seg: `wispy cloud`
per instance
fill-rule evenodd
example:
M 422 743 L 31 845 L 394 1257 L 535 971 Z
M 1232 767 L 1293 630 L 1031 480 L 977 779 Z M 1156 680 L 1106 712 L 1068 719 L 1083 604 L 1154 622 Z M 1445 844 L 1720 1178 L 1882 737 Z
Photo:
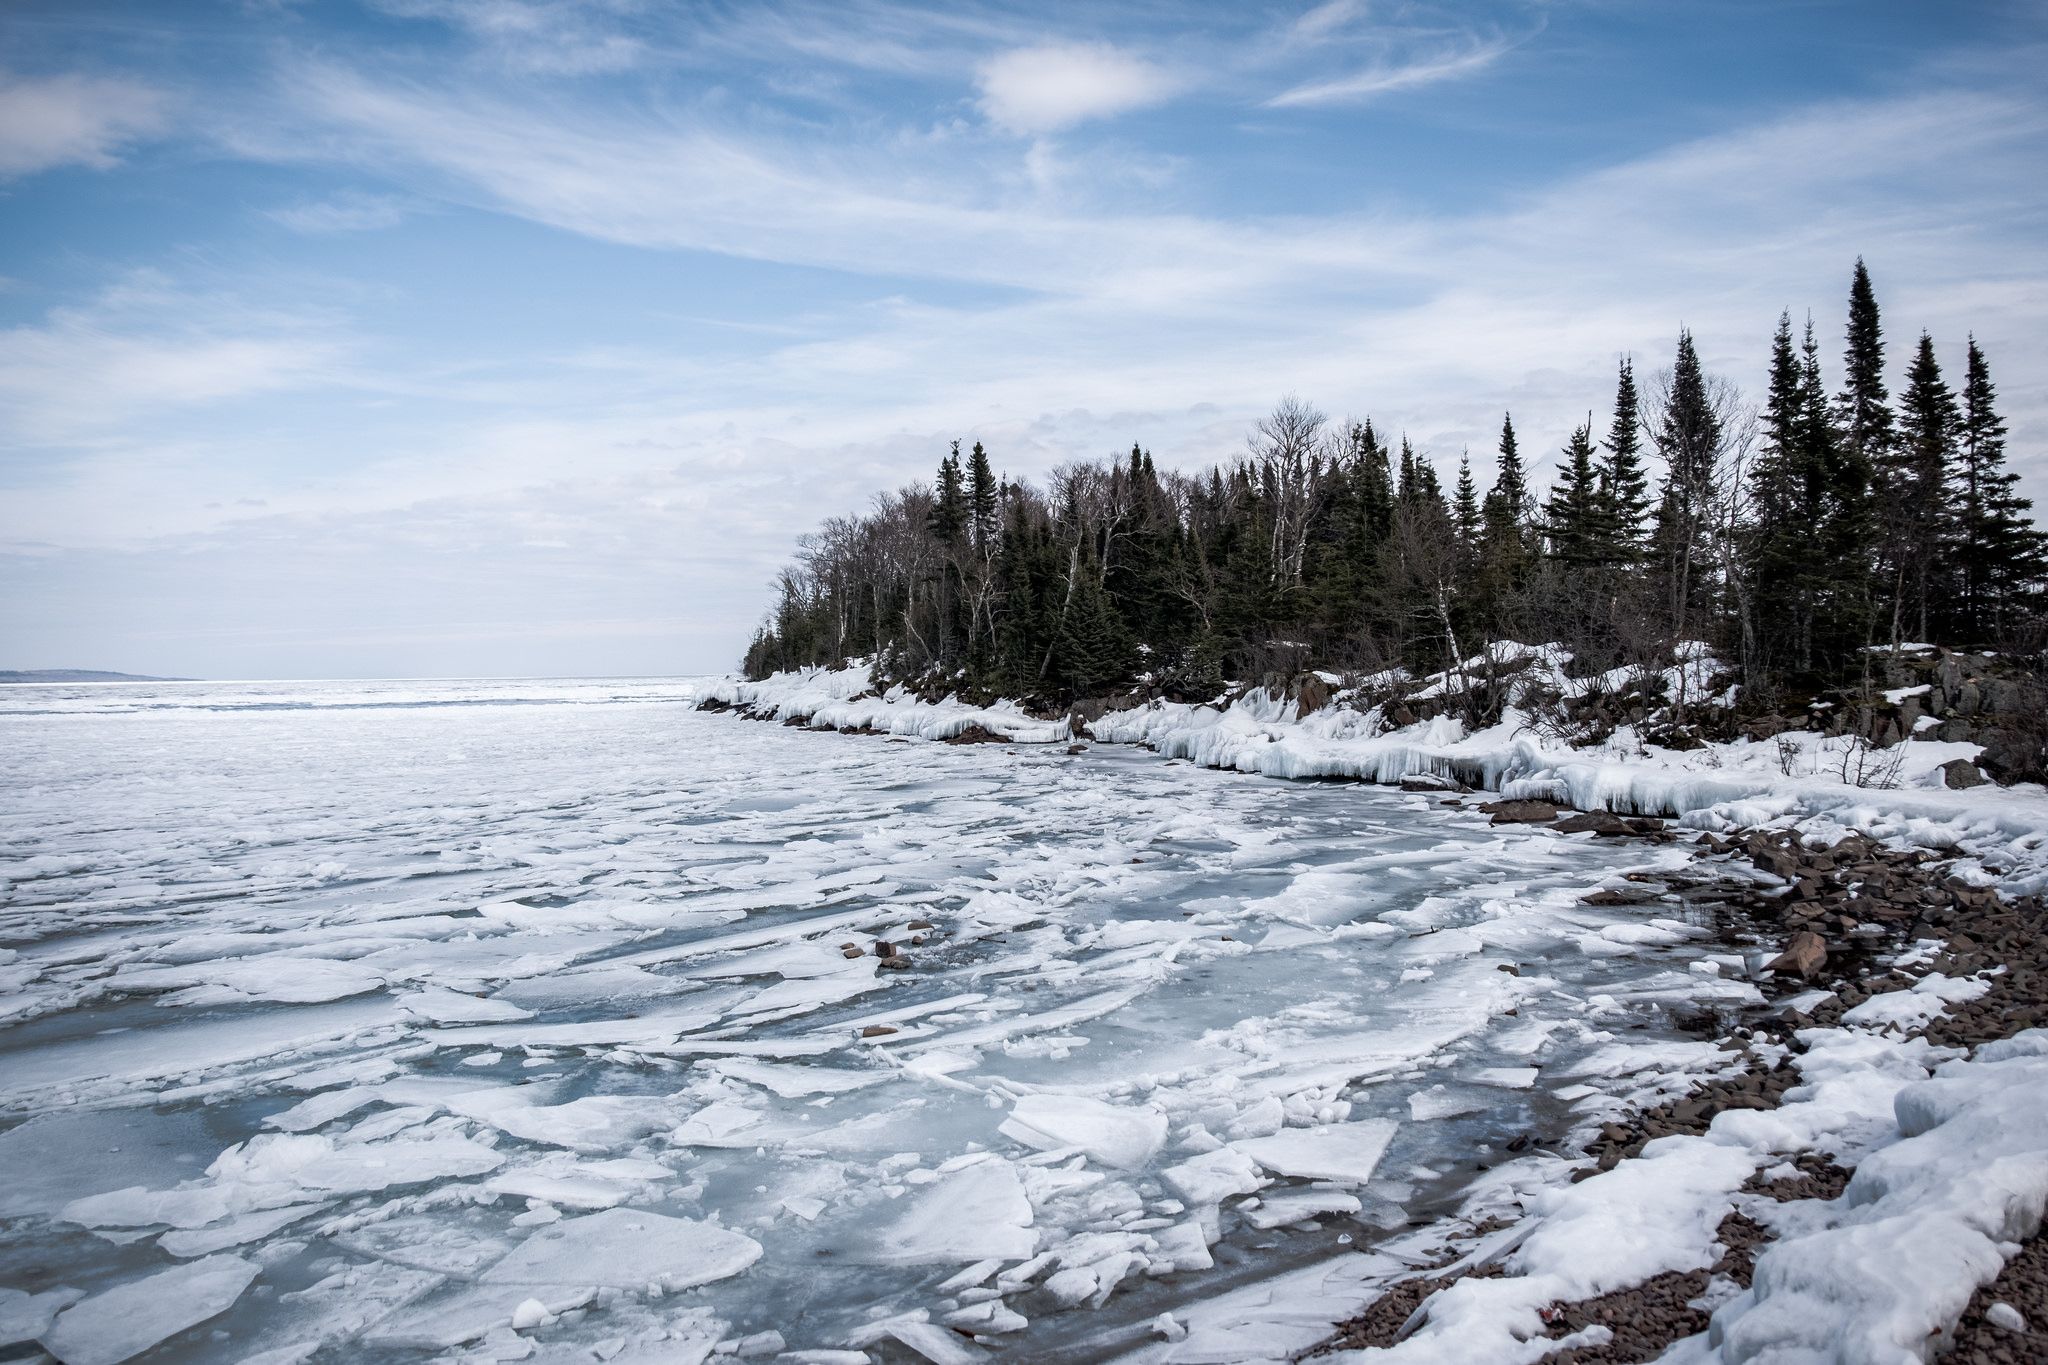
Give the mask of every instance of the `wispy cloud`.
M 980 107 L 995 124 L 1015 133 L 1036 134 L 1056 132 L 1088 120 L 1112 116 L 1161 103 L 1173 95 L 1181 83 L 1163 69 L 1142 58 L 1103 43 L 1075 44 L 1040 45 L 1006 52 L 983 64 L 979 71 Z
M 91 441 L 144 414 L 339 379 L 346 347 L 317 320 L 293 317 L 224 298 L 196 295 L 151 272 L 133 272 L 86 304 L 56 308 L 40 321 L 0 330 L 0 432 L 20 443 Z
M 20 176 L 68 164 L 80 164 L 103 169 L 116 164 L 122 146 L 157 132 L 163 125 L 167 102 L 162 94 L 149 86 L 130 80 L 72 74 L 35 78 L 0 76 L 0 176 Z
M 468 35 L 485 53 L 509 69 L 532 74 L 578 76 L 618 72 L 640 65 L 648 55 L 644 39 L 623 29 L 623 22 L 638 6 L 582 0 L 372 0 L 380 8 L 399 17 L 442 22 Z
M 394 226 L 403 221 L 412 209 L 408 200 L 392 195 L 349 193 L 322 200 L 309 200 L 267 211 L 269 218 L 295 231 L 311 234 L 347 233 L 377 230 Z
M 1359 70 L 1338 77 L 1299 84 L 1264 101 L 1266 108 L 1278 108 L 1357 103 L 1398 91 L 1409 90 L 1469 76 L 1488 68 L 1517 45 L 1510 39 L 1495 37 L 1461 39 L 1455 46 L 1401 59 L 1380 59 Z

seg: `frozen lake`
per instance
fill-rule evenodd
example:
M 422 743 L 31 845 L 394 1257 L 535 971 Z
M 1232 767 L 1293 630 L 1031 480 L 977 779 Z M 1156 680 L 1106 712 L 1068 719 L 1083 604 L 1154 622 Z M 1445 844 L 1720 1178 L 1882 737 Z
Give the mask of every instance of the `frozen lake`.
M 1504 828 L 1420 794 L 1212 773 L 1131 750 L 959 747 L 811 733 L 690 711 L 688 681 L 112 685 L 0 688 L 0 1341 L 39 1334 L 67 1361 L 519 1359 L 691 1361 L 739 1338 L 746 1353 L 864 1351 L 874 1360 L 969 1359 L 971 1332 L 1012 1360 L 1091 1359 L 1151 1340 L 1149 1322 L 1247 1279 L 1357 1247 L 1432 1211 L 1532 1125 L 1551 1132 L 1617 1037 L 1715 984 L 1677 905 L 1598 910 L 1579 898 L 1630 869 L 1682 863 L 1688 850 Z M 875 942 L 898 944 L 907 968 L 884 968 Z

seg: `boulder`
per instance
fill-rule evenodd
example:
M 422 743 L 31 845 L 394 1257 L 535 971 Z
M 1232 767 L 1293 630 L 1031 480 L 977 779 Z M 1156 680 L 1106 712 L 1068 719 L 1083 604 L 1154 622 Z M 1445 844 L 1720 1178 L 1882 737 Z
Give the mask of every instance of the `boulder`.
M 1940 769 L 1945 787 L 1959 789 L 1973 787 L 1984 784 L 1985 779 L 1970 760 L 1958 758 L 1943 764 Z
M 1559 820 L 1551 828 L 1560 833 L 1572 833 L 1589 832 L 1603 836 L 1623 836 L 1636 832 L 1629 821 L 1611 812 L 1603 811 L 1573 813 Z
M 1556 819 L 1562 808 L 1552 801 L 1532 799 L 1515 799 L 1482 803 L 1478 809 L 1492 815 L 1492 825 L 1517 823 L 1547 823 Z
M 1817 933 L 1803 930 L 1794 934 L 1781 954 L 1766 964 L 1768 970 L 1781 973 L 1795 972 L 1804 979 L 1811 979 L 1827 962 L 1827 949 L 1825 941 Z

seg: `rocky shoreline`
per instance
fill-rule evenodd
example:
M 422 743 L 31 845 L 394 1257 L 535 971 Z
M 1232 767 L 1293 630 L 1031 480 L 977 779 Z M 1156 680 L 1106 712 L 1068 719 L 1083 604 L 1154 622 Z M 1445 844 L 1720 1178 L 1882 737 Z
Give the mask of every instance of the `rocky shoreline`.
M 1602 1126 L 1581 1148 L 1585 1162 L 1574 1181 L 1612 1170 L 1661 1137 L 1704 1134 L 1722 1112 L 1776 1108 L 1802 1079 L 1790 1061 L 1805 1049 L 1802 1030 L 1834 1027 L 1857 1005 L 1932 977 L 1984 977 L 1990 989 L 1929 1019 L 1916 1032 L 1938 1046 L 1960 1049 L 2011 1036 L 2048 1018 L 2048 909 L 2037 896 L 2011 900 L 1950 874 L 1944 862 L 1921 850 L 1890 850 L 1858 834 L 1811 849 L 1792 832 L 1756 830 L 1737 840 L 1703 836 L 1698 856 L 1709 864 L 1742 861 L 1784 883 L 1780 890 L 1747 886 L 1722 906 L 1720 935 L 1730 946 L 1784 945 L 1768 965 L 1767 1001 L 1719 1037 L 1747 1061 L 1741 1072 L 1705 1081 L 1683 1096 Z M 1538 1365 L 1620 1365 L 1657 1359 L 1676 1342 L 1708 1330 L 1716 1283 L 1749 1289 L 1758 1252 L 1775 1238 L 1771 1229 L 1739 1209 L 1724 1216 L 1715 1233 L 1724 1254 L 1709 1268 L 1664 1273 L 1591 1299 L 1552 1302 L 1541 1314 L 1551 1337 L 1561 1339 L 1604 1328 L 1606 1342 L 1566 1346 L 1540 1357 Z M 2048 1358 L 2048 1240 L 2037 1233 L 1965 1310 L 1946 1360 L 1985 1365 L 2016 1365 Z M 1394 1347 L 1421 1321 L 1431 1298 L 1462 1279 L 1506 1276 L 1500 1256 L 1450 1272 L 1426 1271 L 1395 1285 L 1310 1355 Z M 1749 1180 L 1742 1193 L 1782 1203 L 1837 1200 L 1854 1174 L 1822 1153 L 1796 1157 L 1797 1175 Z M 1468 1241 L 1513 1226 L 1493 1219 L 1463 1234 Z M 1703 1032 L 1720 1033 L 1716 1021 L 1702 1021 Z

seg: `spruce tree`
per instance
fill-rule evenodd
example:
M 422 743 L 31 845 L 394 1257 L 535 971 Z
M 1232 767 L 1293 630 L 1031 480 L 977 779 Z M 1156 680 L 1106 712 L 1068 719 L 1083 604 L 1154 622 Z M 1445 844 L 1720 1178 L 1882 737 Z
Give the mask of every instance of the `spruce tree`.
M 1897 436 L 1887 468 L 1888 498 L 1895 503 L 1894 642 L 1902 632 L 1910 632 L 1917 641 L 1929 639 L 1936 596 L 1945 589 L 1955 529 L 1948 498 L 1962 420 L 1953 394 L 1943 378 L 1931 337 L 1923 331 L 1901 395 Z
M 1722 433 L 1690 331 L 1681 328 L 1668 399 L 1655 439 L 1668 468 L 1653 535 L 1659 575 L 1673 634 L 1682 639 L 1699 632 L 1711 568 L 1710 537 L 1713 497 Z
M 1629 359 L 1620 361 L 1613 416 L 1598 469 L 1600 488 L 1599 533 L 1607 548 L 1606 562 L 1622 566 L 1641 560 L 1650 505 L 1647 473 L 1644 467 L 1640 437 L 1639 398 Z
M 1459 471 L 1452 504 L 1453 525 L 1462 551 L 1468 557 L 1477 555 L 1481 531 L 1481 517 L 1477 490 L 1468 451 L 1461 452 Z
M 1809 580 L 1810 562 L 1817 548 L 1805 477 L 1807 460 L 1802 365 L 1793 345 L 1789 313 L 1783 313 L 1774 334 L 1765 404 L 1761 413 L 1762 445 L 1749 477 L 1751 517 L 1744 538 L 1744 566 L 1755 606 L 1757 642 L 1767 661 L 1804 667 L 1809 656 L 1815 584 Z
M 1956 630 L 1964 643 L 2000 643 L 2022 604 L 2037 591 L 2048 568 L 2048 540 L 2031 524 L 2031 502 L 2016 492 L 2017 475 L 2005 468 L 2005 423 L 1996 411 L 1996 394 L 1982 350 L 1971 336 L 1956 459 L 1951 476 L 1957 528 L 1955 551 L 1959 607 Z
M 1839 429 L 1846 444 L 1868 467 L 1879 467 L 1888 455 L 1894 433 L 1892 413 L 1883 376 L 1884 348 L 1881 317 L 1867 268 L 1860 256 L 1855 264 L 1850 295 L 1845 354 L 1845 388 L 1838 399 Z
M 999 496 L 997 482 L 984 446 L 978 441 L 973 446 L 967 472 L 969 522 L 972 542 L 977 552 L 987 556 L 999 529 Z
M 1557 479 L 1545 505 L 1545 526 L 1550 554 L 1572 570 L 1582 569 L 1599 561 L 1600 492 L 1589 414 L 1587 422 L 1575 429 L 1565 448 Z

